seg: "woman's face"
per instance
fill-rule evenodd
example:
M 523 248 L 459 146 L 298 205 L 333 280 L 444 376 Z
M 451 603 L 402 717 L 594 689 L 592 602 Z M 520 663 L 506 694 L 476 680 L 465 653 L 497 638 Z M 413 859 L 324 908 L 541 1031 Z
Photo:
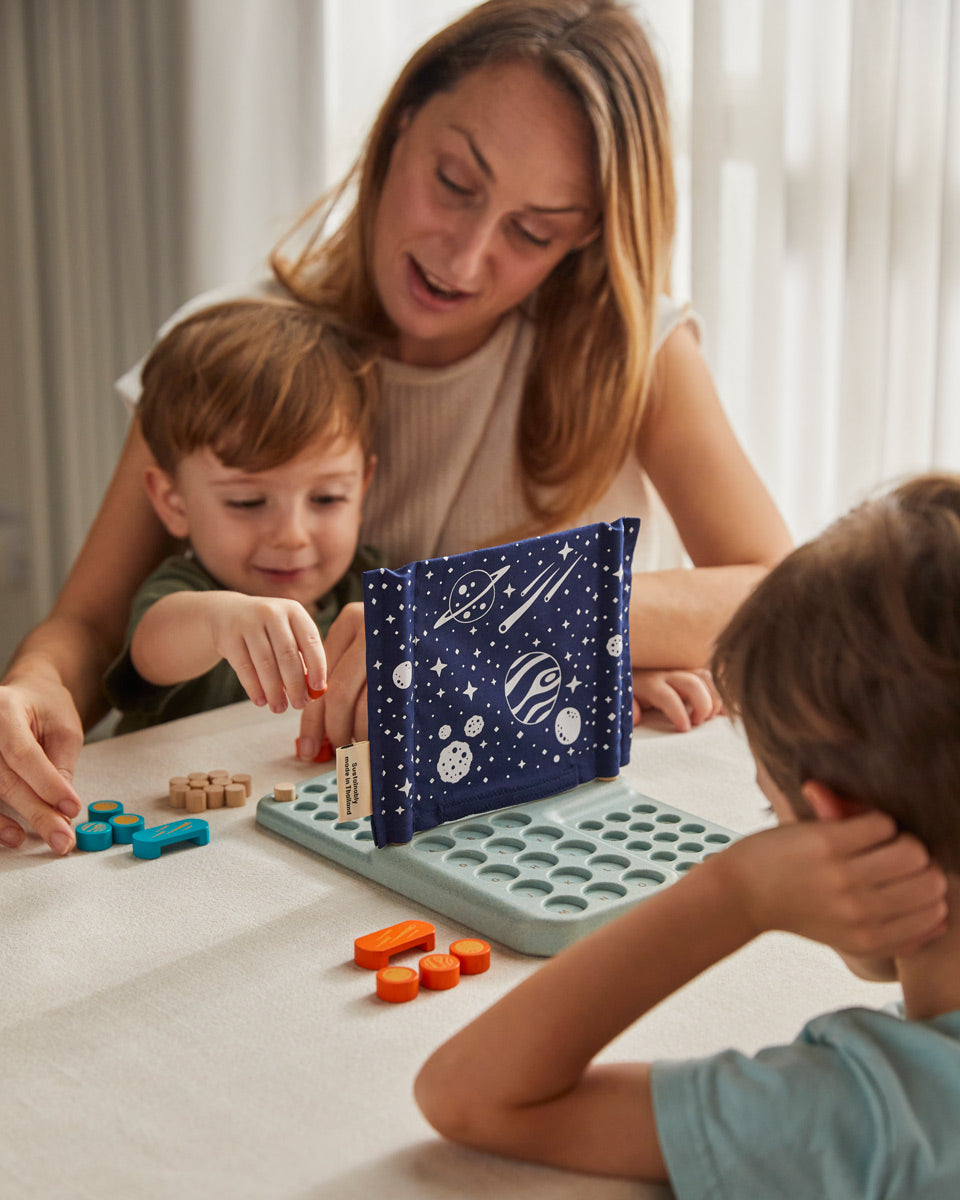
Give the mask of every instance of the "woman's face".
M 595 235 L 599 215 L 590 128 L 573 99 L 529 63 L 510 63 L 480 68 L 465 76 L 454 89 L 433 96 L 404 122 L 392 153 L 374 223 L 373 274 L 380 301 L 399 332 L 392 352 L 402 361 L 424 365 L 441 365 L 462 359 L 485 342 L 503 315 L 530 295 L 563 257 Z

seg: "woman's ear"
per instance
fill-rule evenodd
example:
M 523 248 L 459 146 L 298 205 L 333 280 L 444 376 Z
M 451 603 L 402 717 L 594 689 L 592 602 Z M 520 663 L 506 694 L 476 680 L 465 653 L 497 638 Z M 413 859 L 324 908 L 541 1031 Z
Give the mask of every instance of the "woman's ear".
M 827 820 L 825 821 L 845 819 L 868 811 L 868 807 L 860 802 L 843 797 L 827 785 L 815 780 L 808 780 L 801 787 L 801 794 L 818 820 Z
M 149 498 L 158 516 L 167 530 L 175 539 L 186 539 L 189 535 L 189 526 L 182 497 L 173 478 L 156 465 L 150 465 L 144 469 L 144 483 Z

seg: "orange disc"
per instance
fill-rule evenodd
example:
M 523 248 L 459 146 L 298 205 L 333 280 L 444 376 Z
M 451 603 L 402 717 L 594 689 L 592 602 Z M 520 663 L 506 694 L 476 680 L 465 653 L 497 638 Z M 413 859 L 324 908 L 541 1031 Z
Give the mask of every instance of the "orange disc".
M 452 988 L 458 984 L 460 976 L 460 960 L 451 954 L 436 953 L 427 955 L 420 959 L 419 963 L 420 981 L 423 986 L 432 990 L 444 990 Z
M 485 972 L 489 968 L 491 951 L 489 944 L 480 939 L 472 938 L 463 938 L 450 943 L 450 954 L 454 956 L 459 960 L 461 973 L 465 975 L 471 975 Z
M 376 992 L 381 999 L 393 1003 L 402 1003 L 413 999 L 418 995 L 419 983 L 417 972 L 408 967 L 388 966 L 378 970 L 376 977 Z

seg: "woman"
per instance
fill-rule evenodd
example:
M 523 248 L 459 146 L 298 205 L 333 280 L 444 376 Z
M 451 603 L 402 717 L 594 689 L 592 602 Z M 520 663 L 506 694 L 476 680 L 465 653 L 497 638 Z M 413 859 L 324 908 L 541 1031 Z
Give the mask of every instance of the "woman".
M 323 204 L 304 250 L 292 260 L 278 252 L 272 262 L 280 286 L 307 302 L 327 307 L 381 347 L 383 406 L 378 435 L 379 463 L 363 534 L 397 563 L 596 519 L 650 514 L 651 483 L 668 509 L 694 568 L 637 573 L 631 600 L 631 639 L 638 706 L 662 708 L 681 729 L 714 712 L 713 692 L 700 674 L 714 635 L 762 574 L 790 548 L 788 532 L 728 426 L 702 358 L 691 319 L 665 298 L 674 225 L 674 195 L 666 101 L 656 58 L 633 16 L 609 0 L 490 0 L 430 40 L 405 67 L 378 116 L 356 171 L 357 202 L 338 232 L 324 236 L 325 217 L 345 189 Z M 94 711 L 100 676 L 121 641 L 130 596 L 167 547 L 140 484 L 148 456 L 135 420 L 103 505 L 53 612 L 22 644 L 0 689 L 0 794 L 60 853 L 69 849 L 79 801 L 68 782 L 83 738 L 80 715 Z M 337 745 L 365 729 L 362 628 L 357 610 L 347 610 L 327 637 L 330 689 L 302 718 L 300 753 L 307 759 L 325 734 Z M 23 835 L 17 822 L 0 817 L 0 841 L 18 845 Z

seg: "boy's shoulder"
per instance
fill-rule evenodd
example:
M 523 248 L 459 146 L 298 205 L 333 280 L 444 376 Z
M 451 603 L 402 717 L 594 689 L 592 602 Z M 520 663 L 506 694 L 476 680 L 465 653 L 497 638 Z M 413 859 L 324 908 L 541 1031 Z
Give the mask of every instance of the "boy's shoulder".
M 183 590 L 199 591 L 222 590 L 222 586 L 191 553 L 178 553 L 165 558 L 144 581 L 138 592 L 138 597 L 152 596 L 152 603 L 169 592 Z
M 807 1024 L 793 1043 L 747 1055 L 731 1050 L 698 1061 L 654 1063 L 652 1081 L 658 1135 L 677 1198 L 705 1195 L 826 1195 L 952 1198 L 960 1194 L 960 1140 L 955 1137 L 956 1114 L 960 1109 L 960 1010 L 924 1022 L 905 1019 L 896 1011 L 855 1008 L 822 1015 Z

